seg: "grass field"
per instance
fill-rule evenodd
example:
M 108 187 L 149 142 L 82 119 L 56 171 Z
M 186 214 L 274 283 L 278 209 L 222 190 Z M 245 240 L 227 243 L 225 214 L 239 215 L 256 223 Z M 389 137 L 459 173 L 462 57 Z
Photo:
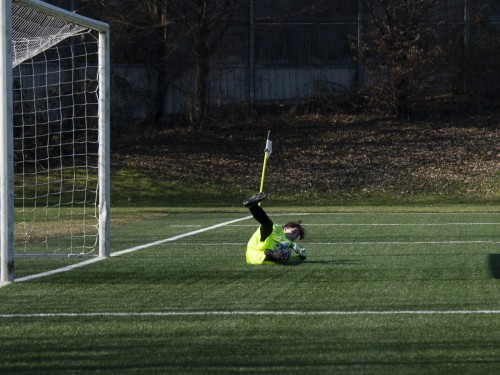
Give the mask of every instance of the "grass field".
M 271 217 L 280 224 L 290 219 L 302 219 L 309 233 L 303 244 L 309 249 L 307 262 L 285 266 L 250 266 L 245 264 L 245 244 L 257 225 L 244 209 L 222 212 L 172 212 L 157 210 L 155 215 L 114 227 L 111 240 L 113 257 L 54 275 L 25 280 L 32 274 L 81 261 L 77 259 L 16 259 L 16 277 L 23 281 L 0 288 L 0 374 L 32 373 L 181 374 L 265 373 L 270 374 L 494 374 L 500 372 L 500 209 L 493 207 L 469 207 L 466 211 L 458 206 L 454 208 L 423 208 L 412 212 L 392 207 L 345 209 L 338 212 L 302 207 L 297 214 L 270 207 Z

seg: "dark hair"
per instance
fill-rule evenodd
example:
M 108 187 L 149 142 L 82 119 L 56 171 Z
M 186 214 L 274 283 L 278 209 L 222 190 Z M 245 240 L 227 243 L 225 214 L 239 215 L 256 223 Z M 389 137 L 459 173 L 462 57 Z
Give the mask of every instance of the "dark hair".
M 284 225 L 284 229 L 286 227 L 293 228 L 297 228 L 299 231 L 299 238 L 302 240 L 305 236 L 305 230 L 301 224 L 303 223 L 300 221 L 296 222 L 289 222 Z

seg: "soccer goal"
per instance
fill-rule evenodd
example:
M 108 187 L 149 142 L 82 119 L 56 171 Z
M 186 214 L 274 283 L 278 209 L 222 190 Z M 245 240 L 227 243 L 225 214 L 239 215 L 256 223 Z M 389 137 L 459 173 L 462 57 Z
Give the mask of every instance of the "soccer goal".
M 109 255 L 109 31 L 107 24 L 77 15 L 37 0 L 2 0 L 0 6 L 0 81 L 2 85 L 0 92 L 0 169 L 1 283 L 14 281 L 14 259 L 18 257 L 104 257 Z

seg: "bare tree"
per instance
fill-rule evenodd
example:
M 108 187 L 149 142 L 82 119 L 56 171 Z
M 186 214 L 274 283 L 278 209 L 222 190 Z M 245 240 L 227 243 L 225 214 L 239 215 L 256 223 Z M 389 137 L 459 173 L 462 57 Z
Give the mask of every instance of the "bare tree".
M 438 62 L 443 55 L 442 41 L 439 40 L 440 34 L 439 27 L 441 26 L 440 17 L 443 13 L 443 0 L 363 0 L 371 21 L 362 49 L 363 62 L 370 80 L 368 87 L 371 92 L 370 98 L 376 107 L 387 114 L 395 114 L 399 116 L 407 116 L 413 104 L 427 95 L 431 86 L 436 87 L 435 81 L 440 75 Z
M 209 87 L 209 76 L 211 61 L 218 49 L 222 38 L 231 24 L 234 15 L 238 8 L 246 4 L 247 0 L 168 0 L 170 12 L 177 15 L 176 24 L 181 27 L 181 33 L 190 48 L 194 61 L 196 82 L 195 87 L 194 109 L 191 117 L 191 121 L 194 126 L 200 128 L 207 118 L 209 107 L 209 100 L 210 96 Z
M 179 74 L 193 63 L 196 77 L 195 84 L 194 107 L 190 118 L 193 125 L 200 127 L 207 118 L 209 106 L 209 76 L 211 60 L 218 48 L 221 40 L 231 23 L 236 10 L 247 2 L 246 0 L 87 0 L 81 11 L 85 14 L 97 15 L 111 24 L 113 41 L 113 59 L 134 63 L 145 63 L 152 67 L 157 74 L 155 82 L 156 90 L 151 92 L 149 122 L 156 124 L 160 124 L 164 109 L 164 101 L 168 83 L 173 76 Z
M 148 73 L 153 77 L 154 89 L 147 91 L 148 103 L 148 112 L 147 121 L 150 126 L 160 126 L 164 112 L 164 100 L 168 85 L 168 72 L 167 61 L 172 58 L 173 49 L 169 35 L 169 28 L 171 24 L 169 20 L 168 7 L 169 0 L 87 0 L 79 2 L 78 13 L 91 16 L 109 23 L 111 27 L 111 55 L 113 63 L 133 65 L 138 64 L 144 64 L 147 68 Z M 125 121 L 131 118 L 124 118 Z M 124 83 L 123 79 L 119 82 Z
M 157 47 L 156 54 L 152 54 L 152 60 L 155 64 L 157 73 L 156 88 L 152 94 L 150 119 L 156 124 L 161 124 L 163 119 L 165 98 L 168 86 L 168 69 L 167 62 L 173 49 L 170 41 L 169 26 L 168 0 L 149 0 L 144 3 L 146 3 L 154 21 L 152 30 L 157 41 L 156 45 Z

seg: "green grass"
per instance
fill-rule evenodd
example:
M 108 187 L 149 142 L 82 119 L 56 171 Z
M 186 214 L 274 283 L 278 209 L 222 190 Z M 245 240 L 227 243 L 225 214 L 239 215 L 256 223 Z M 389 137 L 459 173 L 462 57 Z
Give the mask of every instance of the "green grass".
M 245 243 L 257 226 L 251 219 L 108 259 L 67 272 L 0 287 L 0 314 L 15 314 L 0 318 L 0 373 L 140 373 L 221 374 L 225 373 L 308 374 L 491 374 L 500 372 L 500 313 L 470 313 L 479 310 L 500 311 L 500 250 L 500 210 L 496 207 L 466 206 L 414 207 L 410 209 L 377 206 L 369 208 L 299 208 L 309 215 L 293 216 L 278 207 L 268 207 L 275 222 L 301 218 L 309 234 L 304 243 L 308 249 L 308 261 L 288 266 L 249 266 L 244 263 Z M 132 220 L 122 222 L 112 230 L 111 245 L 115 252 L 246 216 L 244 209 L 221 209 L 217 212 L 150 209 L 145 208 Z M 34 260 L 16 259 L 16 276 L 20 277 L 44 270 L 77 260 Z M 35 316 L 42 313 L 76 313 L 76 316 Z M 108 313 L 125 313 L 117 316 Z
M 112 202 L 115 207 L 156 207 L 166 205 L 170 206 L 195 207 L 195 208 L 216 206 L 233 207 L 235 202 L 240 202 L 245 194 L 237 193 L 233 190 L 224 187 L 223 184 L 211 184 L 205 181 L 191 184 L 184 182 L 175 181 L 156 170 L 150 170 L 143 168 L 124 167 L 120 168 L 114 168 L 111 174 L 111 179 L 112 183 L 111 192 Z

